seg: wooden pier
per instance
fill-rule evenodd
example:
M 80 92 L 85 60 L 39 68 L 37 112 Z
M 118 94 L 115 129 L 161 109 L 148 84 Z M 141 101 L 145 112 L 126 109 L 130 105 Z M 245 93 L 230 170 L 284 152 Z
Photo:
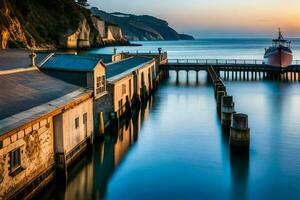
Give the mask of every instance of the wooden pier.
M 264 72 L 285 72 L 290 71 L 300 72 L 300 60 L 293 61 L 292 65 L 286 68 L 278 68 L 264 64 L 264 60 L 250 60 L 244 59 L 246 60 L 236 59 L 169 59 L 163 64 L 161 64 L 161 69 L 176 70 L 174 71 L 181 70 L 191 70 L 198 71 L 207 70 L 207 66 L 212 66 L 217 71 L 224 71 L 228 70 L 233 71 L 255 71 L 253 70 Z
M 225 80 L 229 79 L 234 80 L 257 80 L 261 79 L 276 80 L 300 80 L 300 60 L 293 61 L 292 65 L 286 68 L 280 68 L 271 66 L 264 64 L 263 60 L 250 60 L 228 59 L 167 59 L 167 61 L 160 65 L 160 70 L 167 71 L 176 71 L 178 78 L 179 71 L 187 71 L 185 72 L 193 71 L 197 72 L 202 71 L 208 71 L 208 67 L 213 67 L 217 74 L 220 74 L 222 71 L 222 75 Z

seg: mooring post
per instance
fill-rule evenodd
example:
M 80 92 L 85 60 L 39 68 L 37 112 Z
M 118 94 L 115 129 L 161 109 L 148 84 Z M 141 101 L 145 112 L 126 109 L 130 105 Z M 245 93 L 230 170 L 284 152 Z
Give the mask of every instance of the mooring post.
M 233 97 L 231 96 L 223 96 L 221 102 L 221 122 L 223 127 L 228 128 L 229 128 L 231 124 L 232 116 L 233 115 L 235 111 L 234 110 L 234 106 Z
M 187 85 L 189 82 L 189 72 L 190 71 L 186 70 L 186 79 Z
M 217 111 L 219 116 L 221 113 L 221 109 L 222 97 L 227 95 L 226 91 L 218 91 L 217 94 Z
M 217 100 L 217 93 L 221 91 L 227 92 L 226 91 L 226 87 L 222 84 L 218 83 L 220 84 L 216 85 L 215 93 L 215 97 Z
M 233 148 L 237 148 L 243 150 L 247 150 L 249 149 L 250 139 L 250 130 L 248 126 L 248 115 L 240 113 L 238 114 L 234 114 L 233 117 L 232 124 L 230 130 L 230 147 Z
M 179 80 L 179 72 L 180 71 L 176 70 L 176 81 L 178 84 Z

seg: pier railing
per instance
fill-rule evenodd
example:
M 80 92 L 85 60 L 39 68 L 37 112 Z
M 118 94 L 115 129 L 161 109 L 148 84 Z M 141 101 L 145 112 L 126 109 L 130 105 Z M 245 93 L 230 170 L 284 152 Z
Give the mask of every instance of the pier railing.
M 264 63 L 264 61 L 263 60 L 259 60 L 253 59 L 255 60 L 247 59 L 168 59 L 166 63 L 167 64 L 174 64 L 174 65 L 179 64 L 194 65 L 192 64 L 198 65 L 196 64 L 203 65 L 263 65 Z M 295 65 L 300 65 L 300 60 L 294 60 L 292 64 Z

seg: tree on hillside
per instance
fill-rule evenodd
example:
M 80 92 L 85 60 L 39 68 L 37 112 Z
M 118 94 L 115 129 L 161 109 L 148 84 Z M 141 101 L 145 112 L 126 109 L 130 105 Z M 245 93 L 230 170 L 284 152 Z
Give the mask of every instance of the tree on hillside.
M 87 2 L 87 0 L 77 0 L 77 4 L 78 4 L 83 7 L 88 7 L 89 5 Z

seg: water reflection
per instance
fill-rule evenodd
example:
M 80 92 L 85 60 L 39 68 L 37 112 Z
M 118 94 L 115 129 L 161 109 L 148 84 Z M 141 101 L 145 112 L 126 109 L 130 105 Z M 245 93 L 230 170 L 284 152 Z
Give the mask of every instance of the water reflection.
M 152 98 L 141 110 L 137 111 L 133 118 L 128 118 L 121 122 L 117 131 L 106 133 L 102 144 L 95 144 L 90 153 L 89 152 L 74 165 L 69 168 L 67 180 L 56 180 L 44 191 L 39 195 L 38 199 L 63 199 L 67 200 L 96 199 L 104 199 L 106 192 L 108 183 L 111 178 L 130 150 L 137 141 L 138 139 L 138 135 L 142 122 L 147 118 L 153 103 Z
M 229 199 L 235 199 L 239 200 L 243 199 L 247 199 L 248 195 L 248 186 L 249 164 L 249 151 L 245 152 L 246 151 L 240 152 L 237 150 L 230 149 L 229 140 L 230 134 L 230 130 L 222 128 L 222 132 L 221 130 L 222 137 L 222 153 L 224 157 L 225 163 L 229 158 L 230 162 L 231 184 L 231 190 L 230 194 Z M 221 122 L 219 125 L 221 128 Z
M 207 72 L 199 72 L 199 86 L 195 86 L 196 75 L 193 71 L 189 73 L 189 86 L 186 85 L 186 74 L 183 70 L 179 75 L 179 85 L 176 85 L 176 72 L 170 72 L 170 79 L 162 84 L 155 95 L 155 102 L 152 110 L 153 100 L 134 118 L 122 123 L 117 131 L 106 135 L 104 143 L 96 145 L 92 153 L 87 155 L 74 166 L 70 168 L 67 185 L 56 182 L 44 192 L 41 199 L 103 199 L 185 199 L 283 199 L 290 196 L 294 199 L 299 199 L 300 161 L 300 137 L 299 132 L 300 128 L 299 117 L 300 85 L 273 81 L 256 81 L 250 82 L 242 81 L 226 82 L 228 93 L 234 96 L 236 110 L 248 114 L 251 131 L 250 155 L 231 154 L 229 147 L 229 134 L 223 133 L 217 113 L 213 89 L 207 82 Z
M 240 153 L 232 151 L 230 151 L 230 159 L 231 179 L 231 199 L 247 199 L 248 193 L 247 189 L 248 187 L 249 164 L 249 153 Z

